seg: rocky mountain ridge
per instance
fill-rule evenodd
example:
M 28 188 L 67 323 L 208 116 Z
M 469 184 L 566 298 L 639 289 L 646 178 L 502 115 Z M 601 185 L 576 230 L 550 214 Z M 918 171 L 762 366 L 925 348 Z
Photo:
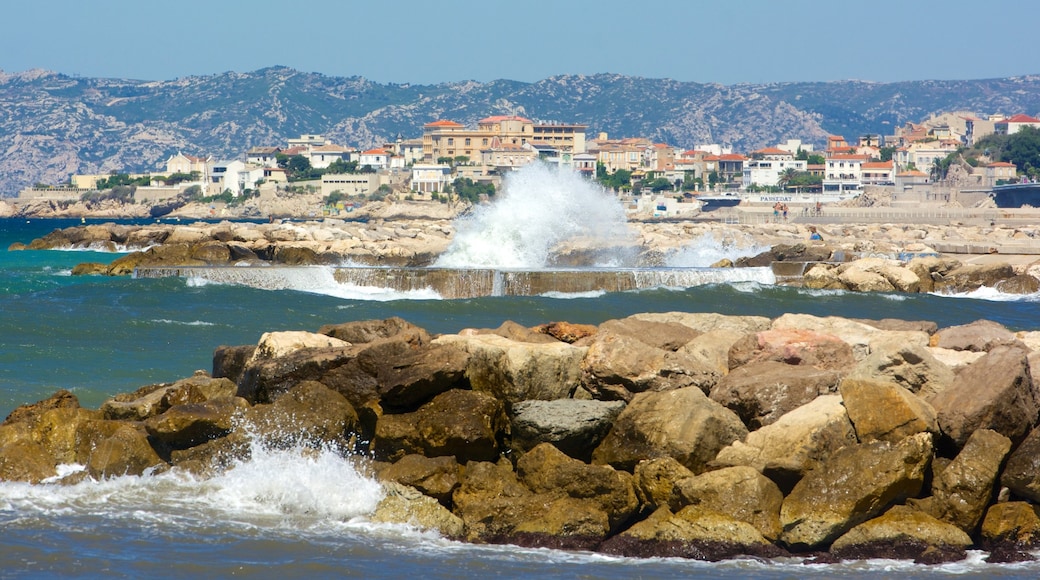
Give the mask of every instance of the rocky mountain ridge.
M 332 77 L 279 66 L 246 73 L 232 72 L 159 81 L 75 77 L 41 69 L 0 75 L 0 195 L 11 195 L 34 182 L 61 183 L 74 173 L 155 170 L 176 151 L 225 158 L 238 156 L 252 146 L 282 144 L 288 137 L 321 132 L 340 144 L 368 147 L 399 137 L 419 137 L 423 124 L 443 117 L 467 124 L 492 114 L 521 114 L 535 119 L 588 123 L 590 136 L 602 131 L 614 136 L 645 136 L 682 147 L 715 142 L 741 150 L 757 149 L 791 137 L 821 145 L 828 134 L 841 134 L 851 138 L 863 133 L 891 134 L 896 126 L 947 110 L 1036 114 L 1040 109 L 1040 75 L 1000 79 L 885 83 L 854 81 L 720 85 L 608 74 L 555 76 L 532 83 L 505 80 L 452 82 L 433 85 L 379 84 L 360 77 Z

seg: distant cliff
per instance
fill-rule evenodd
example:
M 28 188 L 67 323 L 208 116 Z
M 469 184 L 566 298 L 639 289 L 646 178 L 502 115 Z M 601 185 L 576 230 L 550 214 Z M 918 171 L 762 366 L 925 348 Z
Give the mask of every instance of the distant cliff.
M 864 133 L 888 134 L 907 121 L 919 121 L 936 112 L 959 110 L 1037 114 L 1040 110 L 1040 76 L 960 81 L 781 83 L 724 86 L 608 74 L 557 76 L 533 83 L 502 80 L 421 85 L 375 83 L 359 77 L 341 78 L 274 67 L 247 73 L 228 73 L 163 81 L 83 78 L 36 70 L 12 74 L 0 73 L 0 194 L 11 195 L 34 182 L 59 183 L 76 173 L 155 170 L 172 153 L 208 154 L 218 158 L 234 157 L 256 145 L 278 145 L 302 133 L 323 133 L 339 144 L 367 147 L 398 137 L 419 137 L 424 123 L 444 117 L 469 125 L 488 115 L 517 113 L 537 120 L 588 123 L 590 137 L 603 130 L 613 136 L 644 136 L 681 147 L 717 142 L 746 152 L 792 137 L 821 145 L 828 134 L 840 134 L 852 139 Z

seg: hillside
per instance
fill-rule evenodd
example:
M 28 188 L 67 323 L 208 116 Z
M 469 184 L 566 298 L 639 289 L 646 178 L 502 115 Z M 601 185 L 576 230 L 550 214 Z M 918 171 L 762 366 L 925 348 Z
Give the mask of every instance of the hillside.
M 504 80 L 430 85 L 378 84 L 359 77 L 340 78 L 274 67 L 247 73 L 235 72 L 162 81 L 84 78 L 37 70 L 11 74 L 0 72 L 0 194 L 10 195 L 35 182 L 60 183 L 74 173 L 154 170 L 174 152 L 233 157 L 256 145 L 275 145 L 303 133 L 321 133 L 342 144 L 368 147 L 399 136 L 419 137 L 423 124 L 442 117 L 468 124 L 491 114 L 521 114 L 535 119 L 587 123 L 590 136 L 602 131 L 614 136 L 645 136 L 682 147 L 714 142 L 749 151 L 792 137 L 820 144 L 829 133 L 853 138 L 866 132 L 888 134 L 907 121 L 919 121 L 936 112 L 958 110 L 1037 114 L 1040 110 L 1040 76 L 982 80 L 875 83 L 857 81 L 723 85 L 682 82 L 607 74 L 558 76 L 531 83 Z

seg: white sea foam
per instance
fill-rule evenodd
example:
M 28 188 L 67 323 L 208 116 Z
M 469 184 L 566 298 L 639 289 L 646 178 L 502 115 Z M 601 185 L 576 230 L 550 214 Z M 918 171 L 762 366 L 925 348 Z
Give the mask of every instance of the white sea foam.
M 202 321 L 198 320 L 192 321 L 180 321 L 168 319 L 153 319 L 152 322 L 163 324 L 177 325 L 192 326 L 215 326 L 215 324 L 210 322 Z
M 599 298 L 607 293 L 603 290 L 593 290 L 595 291 L 575 292 L 556 292 L 558 291 L 546 292 L 540 296 L 557 299 L 570 299 L 593 298 Z
M 554 249 L 562 242 L 584 241 L 582 247 L 610 247 L 633 239 L 622 207 L 617 198 L 596 184 L 567 169 L 555 169 L 541 163 L 533 163 L 505 177 L 502 189 L 489 204 L 476 207 L 472 214 L 458 221 L 455 237 L 446 252 L 434 264 L 439 267 L 472 268 L 509 268 L 538 269 L 550 265 Z M 592 265 L 618 265 L 616 256 L 604 256 L 601 262 Z
M 721 239 L 711 233 L 706 233 L 695 239 L 667 257 L 666 264 L 671 267 L 708 267 L 724 259 L 728 259 L 735 262 L 738 258 L 754 256 L 770 248 L 757 244 L 753 237 L 746 234 L 739 238 Z
M 292 290 L 353 300 L 381 301 L 402 300 L 439 300 L 441 296 L 429 288 L 401 291 L 380 287 L 351 284 L 342 284 L 335 279 L 333 266 L 309 266 L 305 267 L 231 268 L 197 269 L 186 280 L 188 287 L 199 287 L 214 284 L 242 285 L 267 290 Z
M 998 302 L 1040 302 L 1040 293 L 1026 294 L 1014 294 L 1004 293 L 994 288 L 983 286 L 973 291 L 961 293 L 931 293 L 937 296 L 952 298 L 964 298 L 993 301 Z

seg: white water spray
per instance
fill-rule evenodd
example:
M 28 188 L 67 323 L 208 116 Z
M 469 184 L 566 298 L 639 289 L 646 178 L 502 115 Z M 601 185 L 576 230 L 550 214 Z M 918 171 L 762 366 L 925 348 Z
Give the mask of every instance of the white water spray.
M 552 265 L 561 244 L 567 243 L 578 249 L 606 250 L 614 255 L 597 258 L 593 266 L 618 266 L 617 245 L 632 245 L 633 233 L 628 227 L 623 208 L 614 196 L 572 170 L 554 168 L 542 163 L 532 163 L 506 177 L 501 191 L 490 204 L 477 207 L 471 215 L 458 221 L 456 237 L 447 251 L 438 258 L 434 266 L 454 268 L 497 268 L 538 269 Z

